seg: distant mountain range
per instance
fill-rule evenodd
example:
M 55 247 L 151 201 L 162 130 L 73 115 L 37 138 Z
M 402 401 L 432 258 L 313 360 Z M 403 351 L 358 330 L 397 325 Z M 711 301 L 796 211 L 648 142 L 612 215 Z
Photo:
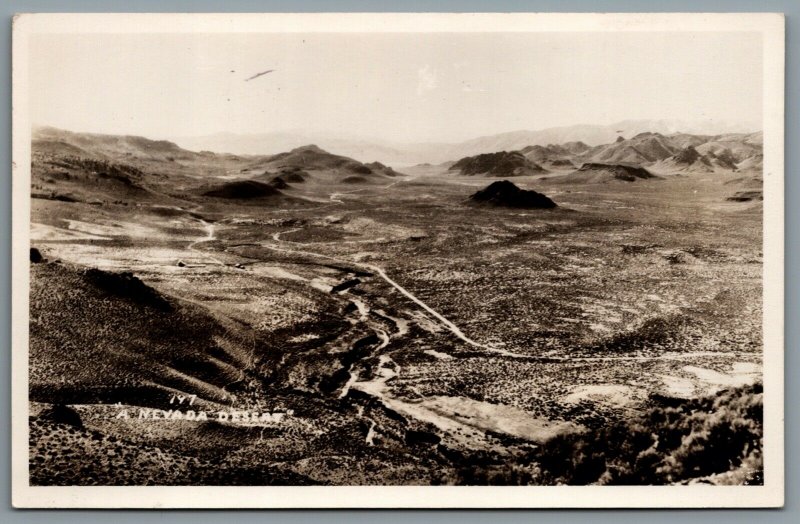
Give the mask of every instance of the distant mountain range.
M 327 151 L 365 162 L 377 161 L 395 167 L 400 167 L 426 163 L 437 164 L 486 153 L 520 150 L 529 146 L 557 144 L 565 145 L 571 142 L 581 142 L 591 147 L 613 142 L 619 137 L 628 139 L 645 132 L 667 135 L 675 134 L 713 136 L 735 133 L 750 133 L 757 130 L 744 125 L 716 122 L 665 121 L 658 120 L 627 120 L 608 125 L 579 125 L 549 128 L 535 131 L 522 130 L 481 137 L 457 143 L 393 143 L 379 140 L 337 137 L 318 133 L 280 133 L 246 134 L 221 133 L 196 137 L 172 138 L 174 142 L 184 148 L 195 151 L 256 155 L 269 155 L 283 152 L 313 143 Z
M 649 178 L 654 174 L 734 172 L 738 171 L 760 174 L 763 161 L 763 136 L 762 132 L 750 133 L 731 133 L 719 135 L 697 135 L 682 133 L 664 134 L 647 131 L 626 139 L 621 136 L 606 144 L 591 146 L 581 141 L 545 145 L 530 145 L 515 151 L 505 151 L 464 157 L 449 166 L 449 171 L 457 171 L 462 175 L 478 175 L 502 177 L 532 175 L 540 173 L 575 171 L 572 181 L 606 179 L 634 180 L 638 178 Z M 448 163 L 438 167 L 445 168 Z
M 189 150 L 169 141 L 148 139 L 143 137 L 78 133 L 51 128 L 34 129 L 32 145 L 34 195 L 43 198 L 77 201 L 135 201 L 157 197 L 167 206 L 178 195 L 193 194 L 217 198 L 283 198 L 283 191 L 312 179 L 329 183 L 365 184 L 386 182 L 400 174 L 452 173 L 456 176 L 512 177 L 529 176 L 546 176 L 554 182 L 594 183 L 619 180 L 634 181 L 666 175 L 684 174 L 742 173 L 740 186 L 760 188 L 763 165 L 763 136 L 761 132 L 706 135 L 644 131 L 628 137 L 621 133 L 607 143 L 591 145 L 581 140 L 569 140 L 561 143 L 529 144 L 519 148 L 461 156 L 459 151 L 500 147 L 506 144 L 519 145 L 518 140 L 557 139 L 552 130 L 526 134 L 507 134 L 445 147 L 440 156 L 448 162 L 395 169 L 377 161 L 367 163 L 308 144 L 273 154 L 251 155 Z M 573 127 L 574 134 L 558 131 L 563 137 L 574 138 L 581 133 Z M 210 179 L 222 177 L 226 181 L 210 183 Z
M 643 132 L 627 139 L 621 136 L 609 143 L 591 147 L 582 142 L 573 142 L 559 145 L 529 146 L 520 151 L 530 160 L 546 167 L 562 167 L 567 161 L 576 166 L 586 163 L 618 164 L 630 166 L 647 166 L 659 171 L 677 171 L 712 172 L 718 169 L 731 170 L 754 167 L 763 151 L 763 136 L 762 132 L 750 133 L 732 133 L 720 135 L 699 135 L 680 133 L 666 135 L 656 132 Z

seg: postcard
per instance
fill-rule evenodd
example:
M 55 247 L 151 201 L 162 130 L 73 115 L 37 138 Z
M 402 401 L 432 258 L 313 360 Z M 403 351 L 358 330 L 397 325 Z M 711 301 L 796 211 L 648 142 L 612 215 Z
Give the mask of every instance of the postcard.
M 774 507 L 783 505 L 783 194 L 784 20 L 781 14 L 20 14 L 13 29 L 13 503 L 20 508 L 499 508 L 526 507 Z

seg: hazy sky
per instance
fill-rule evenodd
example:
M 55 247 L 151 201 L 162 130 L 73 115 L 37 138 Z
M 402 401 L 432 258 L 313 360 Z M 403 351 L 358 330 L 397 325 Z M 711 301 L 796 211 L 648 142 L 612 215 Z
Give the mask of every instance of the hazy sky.
M 611 33 L 265 34 L 126 34 L 37 35 L 31 39 L 31 116 L 34 123 L 81 131 L 138 134 L 154 138 L 202 135 L 218 132 L 255 133 L 278 131 L 310 131 L 406 142 L 455 141 L 507 131 L 577 124 L 607 124 L 626 119 L 716 120 L 751 123 L 760 129 L 762 110 L 762 49 L 760 35 L 753 33 Z M 268 69 L 276 70 L 251 81 L 244 79 Z

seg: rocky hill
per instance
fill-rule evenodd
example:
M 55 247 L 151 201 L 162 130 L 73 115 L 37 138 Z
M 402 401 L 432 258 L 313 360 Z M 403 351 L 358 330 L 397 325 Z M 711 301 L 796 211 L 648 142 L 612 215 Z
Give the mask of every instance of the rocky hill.
M 630 139 L 625 139 L 620 136 L 613 143 L 592 148 L 581 155 L 581 159 L 586 162 L 617 164 L 622 163 L 627 164 L 640 165 L 654 162 L 668 157 L 675 153 L 678 148 L 666 137 L 657 133 L 645 132 L 637 135 Z
M 531 161 L 518 151 L 507 152 L 503 151 L 496 153 L 491 153 L 463 158 L 452 165 L 448 171 L 456 171 L 463 175 L 471 176 L 476 175 L 501 177 L 535 175 L 548 172 L 541 166 Z
M 565 177 L 565 181 L 588 183 L 604 183 L 614 181 L 618 181 L 633 182 L 639 180 L 658 178 L 646 169 L 639 167 L 617 164 L 585 163 L 577 170 Z
M 712 159 L 717 160 L 714 156 L 702 155 L 692 146 L 688 146 L 657 164 L 657 169 L 661 171 L 674 171 L 700 173 L 710 173 L 714 171 L 715 167 Z M 735 165 L 730 166 L 735 170 Z M 713 155 L 713 153 L 708 154 Z
M 304 176 L 310 175 L 333 175 L 336 181 L 341 182 L 350 177 L 357 177 L 365 182 L 372 180 L 380 180 L 390 177 L 396 177 L 399 173 L 389 167 L 378 162 L 366 164 L 347 157 L 330 153 L 315 145 L 306 145 L 292 150 L 267 157 L 259 157 L 247 167 L 249 171 L 262 171 L 274 173 L 299 173 Z
M 538 164 L 555 170 L 574 169 L 575 165 L 573 160 L 592 148 L 584 143 L 579 142 L 569 142 L 562 144 L 550 144 L 546 146 L 538 145 L 534 145 L 523 148 L 519 151 L 529 160 Z
M 525 190 L 520 188 L 510 181 L 504 180 L 495 182 L 485 188 L 473 194 L 470 198 L 470 202 L 474 204 L 489 205 L 499 207 L 534 209 L 549 209 L 557 207 L 557 204 L 545 195 L 532 190 Z

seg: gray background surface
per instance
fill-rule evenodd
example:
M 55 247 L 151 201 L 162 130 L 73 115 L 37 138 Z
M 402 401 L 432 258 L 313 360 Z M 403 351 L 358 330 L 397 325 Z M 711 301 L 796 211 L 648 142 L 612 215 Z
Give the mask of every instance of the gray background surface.
M 92 523 L 189 522 L 199 524 L 209 522 L 354 523 L 433 522 L 452 523 L 485 522 L 587 522 L 598 523 L 723 522 L 727 523 L 762 522 L 800 522 L 798 453 L 792 446 L 800 436 L 797 407 L 800 400 L 794 371 L 798 364 L 797 345 L 800 338 L 800 325 L 796 322 L 800 284 L 797 261 L 800 257 L 800 206 L 800 182 L 794 174 L 800 164 L 798 96 L 800 89 L 799 57 L 800 2 L 795 0 L 432 0 L 33 0 L 4 0 L 0 6 L 0 97 L 6 99 L 0 110 L 0 201 L 0 290 L 0 343 L 3 349 L 0 367 L 0 482 L 0 521 L 9 523 L 50 521 Z M 15 510 L 10 507 L 10 327 L 11 135 L 11 52 L 11 15 L 20 12 L 311 12 L 316 11 L 343 12 L 682 12 L 786 12 L 786 160 L 785 183 L 786 213 L 785 289 L 786 487 L 786 507 L 782 510 L 524 510 L 476 511 L 183 511 L 52 511 Z

